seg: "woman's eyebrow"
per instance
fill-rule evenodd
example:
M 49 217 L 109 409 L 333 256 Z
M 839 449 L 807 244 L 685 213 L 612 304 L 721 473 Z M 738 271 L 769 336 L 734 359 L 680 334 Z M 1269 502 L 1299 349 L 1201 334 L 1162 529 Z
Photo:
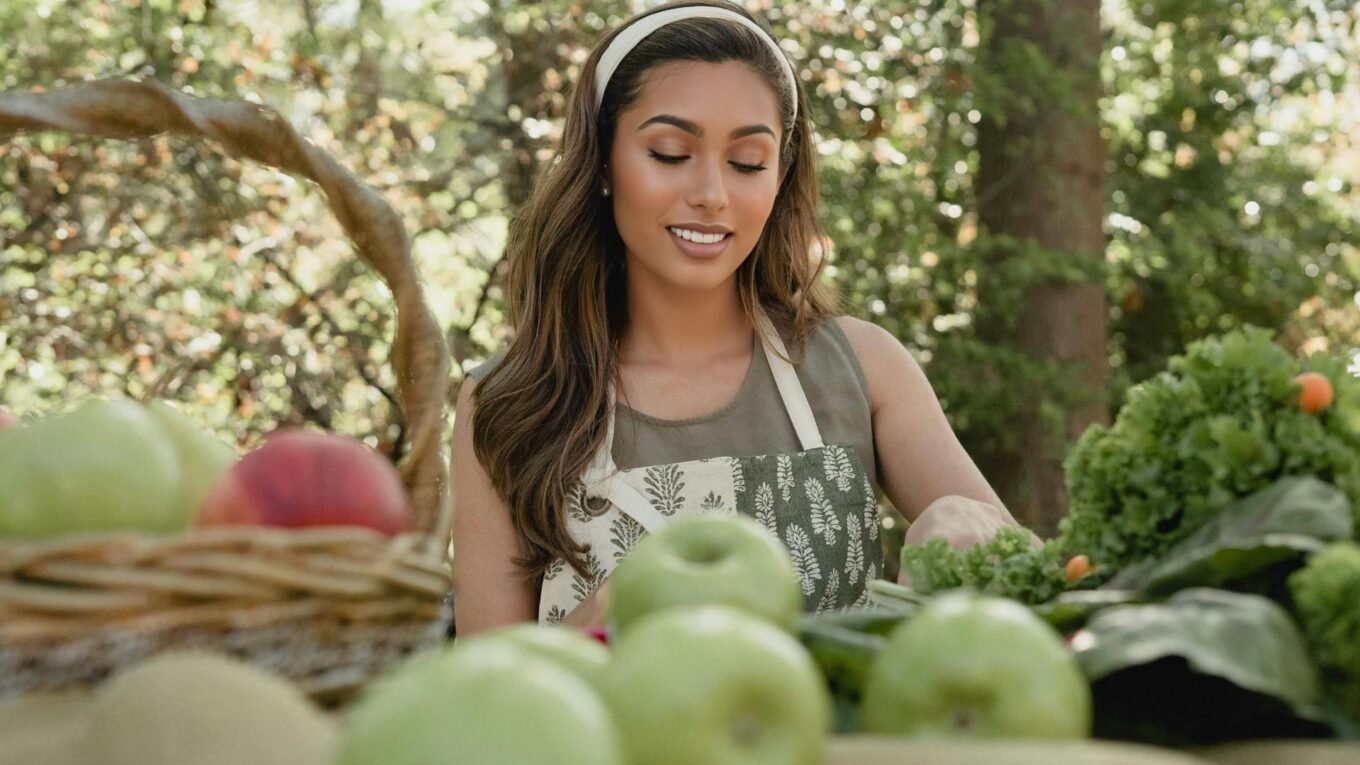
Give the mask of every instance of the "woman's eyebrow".
M 661 114 L 652 117 L 642 123 L 639 127 L 639 131 L 653 124 L 665 124 L 674 126 L 696 137 L 702 137 L 704 133 L 703 129 L 692 121 L 676 116 L 665 114 Z M 775 138 L 775 132 L 768 126 L 761 124 L 757 124 L 738 128 L 729 133 L 729 139 L 735 139 L 759 133 L 766 133 Z

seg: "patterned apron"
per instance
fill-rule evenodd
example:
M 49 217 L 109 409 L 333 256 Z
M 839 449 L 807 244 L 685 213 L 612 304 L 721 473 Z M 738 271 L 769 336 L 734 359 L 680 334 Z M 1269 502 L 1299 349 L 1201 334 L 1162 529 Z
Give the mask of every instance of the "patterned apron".
M 545 571 L 539 605 L 539 622 L 558 623 L 601 585 L 644 534 L 654 532 L 675 518 L 698 513 L 740 513 L 754 517 L 786 545 L 801 581 L 805 611 L 828 611 L 867 604 L 867 582 L 878 575 L 882 565 L 877 498 L 854 446 L 846 444 L 824 445 L 818 425 L 781 339 L 763 312 L 755 321 L 779 392 L 800 441 L 801 452 L 750 457 L 723 457 L 619 470 L 612 459 L 614 424 L 611 389 L 611 414 L 604 443 L 568 499 L 568 531 L 576 541 L 590 546 L 585 558 L 589 576 L 582 576 L 559 557 Z

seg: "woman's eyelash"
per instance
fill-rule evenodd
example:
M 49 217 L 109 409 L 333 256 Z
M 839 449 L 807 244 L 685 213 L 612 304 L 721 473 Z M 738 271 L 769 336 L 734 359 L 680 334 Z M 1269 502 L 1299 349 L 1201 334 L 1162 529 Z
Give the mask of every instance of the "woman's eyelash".
M 665 164 L 678 164 L 688 159 L 689 156 L 666 155 L 655 151 L 649 151 L 650 156 L 656 160 Z M 739 172 L 751 174 L 767 169 L 767 166 L 762 164 L 756 165 L 734 162 L 730 162 Z
M 689 158 L 688 156 L 678 156 L 662 154 L 655 151 L 650 151 L 650 156 L 658 161 L 667 164 L 677 164 Z

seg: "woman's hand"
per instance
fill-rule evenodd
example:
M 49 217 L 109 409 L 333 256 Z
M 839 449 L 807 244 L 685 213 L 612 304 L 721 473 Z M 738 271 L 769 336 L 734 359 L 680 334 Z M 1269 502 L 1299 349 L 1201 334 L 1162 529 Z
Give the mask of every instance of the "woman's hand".
M 933 538 L 943 538 L 952 548 L 964 549 L 990 541 L 995 534 L 1004 527 L 1018 525 L 1008 514 L 991 504 L 957 495 L 946 495 L 934 501 L 910 524 L 905 537 L 905 544 L 921 545 Z
M 908 545 L 922 545 L 933 538 L 942 538 L 952 547 L 960 550 L 990 541 L 997 532 L 1006 527 L 1021 528 L 1007 512 L 991 504 L 956 495 L 947 495 L 932 502 L 910 525 L 906 533 L 904 543 Z M 899 572 L 898 584 L 911 586 L 904 572 Z M 1030 531 L 1034 546 L 1038 547 L 1043 543 Z
M 590 595 L 563 619 L 562 625 L 578 629 L 588 629 L 604 627 L 607 612 L 609 583 L 606 581 L 602 586 Z

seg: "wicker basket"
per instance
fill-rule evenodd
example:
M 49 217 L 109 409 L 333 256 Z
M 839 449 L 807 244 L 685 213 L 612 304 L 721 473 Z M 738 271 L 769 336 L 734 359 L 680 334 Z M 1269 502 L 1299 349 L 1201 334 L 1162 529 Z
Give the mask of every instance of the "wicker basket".
M 391 357 L 411 447 L 400 468 L 415 511 L 416 531 L 394 538 L 357 527 L 300 529 L 228 528 L 193 530 L 170 536 L 129 533 L 103 533 L 34 542 L 0 539 L 0 699 L 34 691 L 91 685 L 115 670 L 166 648 L 201 647 L 236 654 L 295 681 L 319 700 L 340 700 L 411 651 L 443 641 L 451 616 L 450 600 L 448 473 L 441 446 L 449 368 L 443 335 L 425 303 L 402 222 L 388 204 L 318 148 L 299 137 L 279 114 L 252 103 L 191 98 L 153 82 L 114 80 L 46 93 L 0 93 L 0 142 L 20 130 L 59 130 L 111 138 L 140 138 L 166 132 L 212 141 L 230 156 L 255 160 L 316 181 L 362 259 L 379 273 L 394 294 L 398 323 Z

